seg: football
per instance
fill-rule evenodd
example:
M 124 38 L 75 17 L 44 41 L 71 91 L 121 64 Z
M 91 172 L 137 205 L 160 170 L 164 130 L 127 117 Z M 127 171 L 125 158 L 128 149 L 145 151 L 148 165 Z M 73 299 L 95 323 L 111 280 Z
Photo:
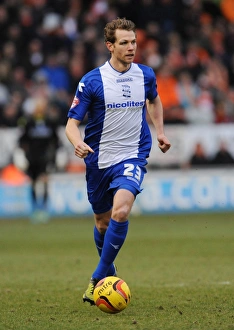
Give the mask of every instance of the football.
M 106 313 L 115 314 L 120 312 L 125 309 L 130 302 L 131 296 L 130 290 L 127 284 L 123 279 L 113 276 L 109 276 L 99 281 L 95 287 L 93 295 L 96 306 L 102 311 Z

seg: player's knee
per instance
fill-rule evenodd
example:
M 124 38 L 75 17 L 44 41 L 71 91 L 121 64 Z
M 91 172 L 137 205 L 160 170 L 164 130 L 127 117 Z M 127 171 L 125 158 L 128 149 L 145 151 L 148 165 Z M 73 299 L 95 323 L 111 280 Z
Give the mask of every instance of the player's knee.
M 123 206 L 117 209 L 114 209 L 112 213 L 112 217 L 114 220 L 122 222 L 127 220 L 128 218 L 129 212 L 129 208 L 125 206 Z

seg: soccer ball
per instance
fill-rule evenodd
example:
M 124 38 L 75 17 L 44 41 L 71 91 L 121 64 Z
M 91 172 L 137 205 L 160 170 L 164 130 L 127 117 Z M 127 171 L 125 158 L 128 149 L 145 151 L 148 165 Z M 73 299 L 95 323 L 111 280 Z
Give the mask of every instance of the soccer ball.
M 130 302 L 131 296 L 130 290 L 126 282 L 120 278 L 113 276 L 109 276 L 99 281 L 95 287 L 93 295 L 95 304 L 101 311 L 112 314 L 118 313 L 125 309 Z

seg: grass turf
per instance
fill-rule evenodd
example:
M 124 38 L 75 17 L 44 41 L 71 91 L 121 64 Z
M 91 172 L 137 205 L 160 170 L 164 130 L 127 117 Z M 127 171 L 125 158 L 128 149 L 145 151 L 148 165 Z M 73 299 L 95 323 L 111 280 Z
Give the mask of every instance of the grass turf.
M 126 280 L 131 290 L 132 300 L 129 306 L 121 313 L 114 315 L 104 314 L 98 308 L 82 303 L 82 296 L 94 267 L 98 260 L 92 237 L 93 223 L 92 218 L 52 219 L 48 224 L 33 224 L 26 220 L 0 220 L 0 330 L 28 330 L 32 329 L 71 330 L 108 330 L 170 330 L 234 330 L 234 214 L 221 214 L 172 215 L 131 217 L 128 237 L 116 260 L 119 276 Z

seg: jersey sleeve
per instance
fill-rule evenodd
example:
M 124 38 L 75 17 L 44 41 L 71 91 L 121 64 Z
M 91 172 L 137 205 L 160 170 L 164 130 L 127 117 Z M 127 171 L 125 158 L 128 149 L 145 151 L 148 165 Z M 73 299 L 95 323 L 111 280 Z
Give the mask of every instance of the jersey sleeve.
M 77 89 L 71 106 L 68 112 L 68 118 L 73 118 L 77 120 L 82 121 L 84 118 L 91 104 L 92 100 L 92 95 L 91 80 L 88 75 L 85 75 L 80 81 L 77 87 Z
M 147 73 L 148 79 L 148 84 L 149 88 L 148 89 L 147 98 L 150 100 L 152 100 L 156 98 L 158 94 L 157 89 L 156 77 L 154 72 L 152 68 L 149 67 L 148 70 L 148 75 Z

